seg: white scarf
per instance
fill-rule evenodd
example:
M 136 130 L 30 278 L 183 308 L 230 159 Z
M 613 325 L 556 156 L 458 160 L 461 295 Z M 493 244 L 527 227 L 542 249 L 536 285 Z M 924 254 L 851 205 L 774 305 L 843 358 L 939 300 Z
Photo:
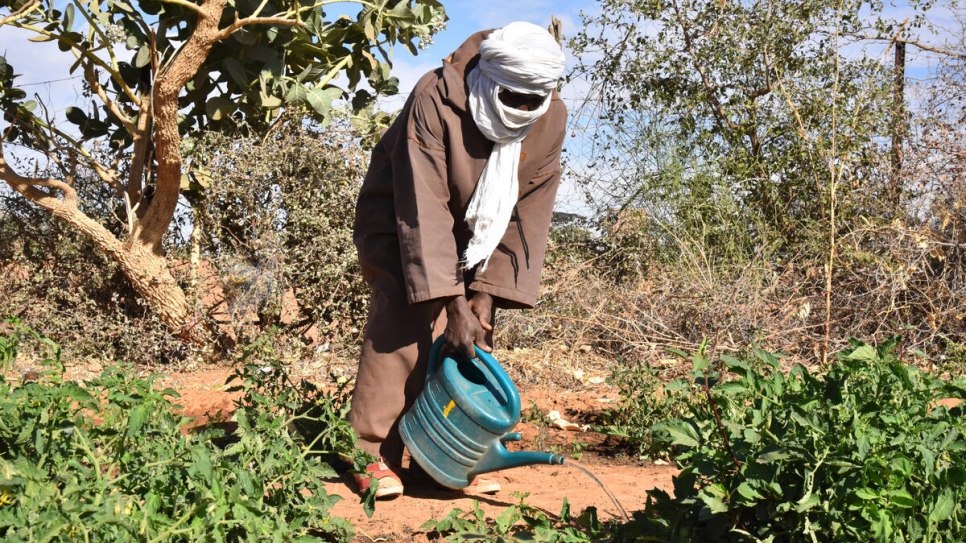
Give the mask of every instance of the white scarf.
M 465 220 L 473 232 L 464 257 L 464 266 L 468 269 L 482 262 L 481 271 L 485 270 L 491 256 L 505 233 L 518 197 L 519 188 L 518 169 L 522 142 L 531 127 L 550 107 L 550 97 L 563 73 L 566 59 L 559 45 L 546 29 L 527 22 L 515 22 L 493 32 L 480 44 L 480 62 L 466 77 L 469 93 L 469 104 L 475 123 L 487 139 L 494 142 L 494 147 L 481 175 L 467 210 Z M 497 96 L 502 88 L 519 93 L 545 95 L 543 103 L 535 111 L 524 111 L 504 105 Z

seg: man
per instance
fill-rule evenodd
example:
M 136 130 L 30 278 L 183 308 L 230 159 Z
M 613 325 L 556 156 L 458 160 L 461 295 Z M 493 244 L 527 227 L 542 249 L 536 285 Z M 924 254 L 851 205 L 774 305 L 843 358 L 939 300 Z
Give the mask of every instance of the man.
M 563 73 L 565 59 L 559 45 L 545 28 L 519 21 L 497 30 L 475 33 L 437 68 L 420 79 L 398 117 L 375 148 L 357 205 L 354 238 L 365 279 L 372 288 L 372 298 L 349 419 L 359 438 L 358 447 L 382 459 L 356 478 L 361 491 L 369 488 L 369 476 L 379 481 L 377 498 L 396 497 L 404 492 L 399 469 L 404 451 L 397 424 L 423 388 L 429 349 L 435 337 L 445 332 L 444 352 L 474 356 L 474 344 L 490 352 L 495 308 L 529 308 L 534 306 L 560 172 L 560 155 L 565 131 L 566 109 L 554 90 Z M 498 483 L 478 478 L 466 490 L 481 493 L 499 491 Z

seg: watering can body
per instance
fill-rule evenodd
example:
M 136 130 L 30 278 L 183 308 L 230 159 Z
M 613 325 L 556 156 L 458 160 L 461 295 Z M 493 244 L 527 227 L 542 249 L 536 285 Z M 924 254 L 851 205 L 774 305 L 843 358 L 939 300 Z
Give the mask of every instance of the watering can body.
M 447 357 L 440 359 L 440 350 L 445 337 L 440 337 L 431 348 L 425 386 L 412 407 L 400 419 L 400 434 L 411 456 L 434 480 L 447 487 L 457 489 L 467 487 L 476 475 L 508 468 L 537 464 L 563 464 L 563 457 L 548 453 L 523 451 L 510 453 L 504 445 L 505 441 L 520 440 L 520 434 L 510 432 L 520 419 L 520 398 L 517 390 L 499 363 L 488 353 L 477 348 L 477 358 L 470 360 Z

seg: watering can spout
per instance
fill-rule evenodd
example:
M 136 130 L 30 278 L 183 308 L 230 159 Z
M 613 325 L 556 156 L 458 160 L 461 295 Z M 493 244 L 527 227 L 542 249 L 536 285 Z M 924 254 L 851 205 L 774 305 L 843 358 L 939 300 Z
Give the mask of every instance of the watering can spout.
M 481 474 L 500 470 L 529 465 L 560 465 L 564 463 L 564 456 L 545 452 L 525 451 L 509 452 L 503 444 L 509 441 L 517 441 L 521 439 L 521 434 L 514 432 L 505 435 L 493 443 L 472 469 L 470 477 Z

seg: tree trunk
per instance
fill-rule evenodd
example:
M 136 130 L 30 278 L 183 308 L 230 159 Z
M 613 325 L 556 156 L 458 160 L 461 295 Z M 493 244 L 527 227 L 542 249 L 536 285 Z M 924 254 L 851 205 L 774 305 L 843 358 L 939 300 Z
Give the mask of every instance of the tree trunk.
M 195 315 L 184 291 L 171 274 L 165 255 L 158 255 L 140 245 L 135 245 L 130 248 L 117 253 L 113 257 L 137 291 L 165 324 L 183 341 L 200 346 L 209 346 L 214 338 L 215 331 L 200 313 Z
M 76 192 L 71 184 L 57 179 L 24 177 L 15 172 L 4 159 L 0 139 L 0 178 L 25 197 L 74 227 L 117 263 L 134 288 L 157 314 L 162 322 L 183 340 L 200 346 L 211 345 L 217 334 L 215 328 L 199 314 L 194 314 L 184 291 L 171 274 L 162 244 L 163 237 L 170 225 L 179 199 L 182 163 L 178 125 L 179 95 L 186 84 L 199 70 L 219 36 L 218 24 L 227 0 L 208 0 L 198 7 L 198 21 L 195 30 L 171 61 L 158 70 L 152 90 L 152 99 L 141 104 L 139 128 L 146 130 L 151 125 L 146 117 L 153 117 L 153 145 L 157 162 L 155 191 L 146 210 L 138 209 L 137 217 L 131 217 L 131 232 L 123 242 L 79 209 Z M 134 157 L 136 166 L 129 181 L 131 199 L 140 194 L 140 170 L 143 166 L 138 160 L 145 157 Z M 135 152 L 142 152 L 147 147 L 140 139 Z
M 902 175 L 903 143 L 905 132 L 905 108 L 904 104 L 905 68 L 905 43 L 896 41 L 895 45 L 894 64 L 893 100 L 892 138 L 891 161 L 892 179 L 891 196 L 893 209 L 899 210 L 902 202 Z
M 60 189 L 64 194 L 63 200 L 37 188 L 38 180 L 23 177 L 13 171 L 0 155 L 0 178 L 30 201 L 50 211 L 53 215 L 69 224 L 90 240 L 102 251 L 118 264 L 135 289 L 157 313 L 161 321 L 183 340 L 199 345 L 210 344 L 212 337 L 211 331 L 199 316 L 193 316 L 185 294 L 170 272 L 164 255 L 144 250 L 144 245 L 136 244 L 127 247 L 102 225 L 84 214 L 76 205 L 76 195 L 68 184 L 44 179 L 43 184 Z

